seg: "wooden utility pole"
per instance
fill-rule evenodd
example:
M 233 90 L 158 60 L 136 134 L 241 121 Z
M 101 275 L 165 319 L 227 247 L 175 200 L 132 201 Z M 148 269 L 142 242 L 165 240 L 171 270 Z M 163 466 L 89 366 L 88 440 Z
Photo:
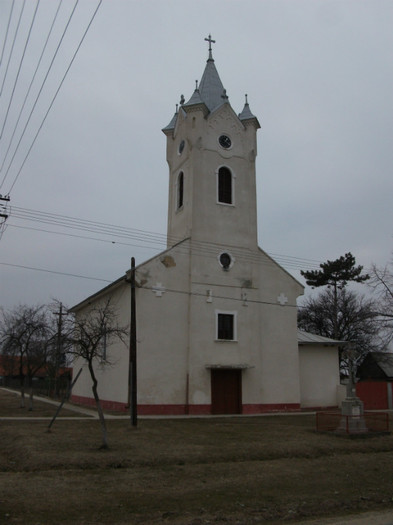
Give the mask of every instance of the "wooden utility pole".
M 135 286 L 135 258 L 131 257 L 131 271 L 130 275 L 131 291 L 131 308 L 130 331 L 129 356 L 129 397 L 130 417 L 131 425 L 137 427 L 137 350 L 136 327 L 136 309 Z
M 57 347 L 55 357 L 55 364 L 54 385 L 54 391 L 56 395 L 58 392 L 58 384 L 57 384 L 59 376 L 59 370 L 62 364 L 64 365 L 64 356 L 62 350 L 62 320 L 63 316 L 67 316 L 69 312 L 63 312 L 63 305 L 61 301 L 59 304 L 59 312 L 53 312 L 54 315 L 59 317 L 58 321 L 57 342 Z

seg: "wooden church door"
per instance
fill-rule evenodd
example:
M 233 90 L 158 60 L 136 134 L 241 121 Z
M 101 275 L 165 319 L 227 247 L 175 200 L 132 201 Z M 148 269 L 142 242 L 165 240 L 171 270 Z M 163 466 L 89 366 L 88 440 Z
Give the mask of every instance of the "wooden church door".
M 211 408 L 212 414 L 240 414 L 242 411 L 242 381 L 241 370 L 235 369 L 211 369 Z

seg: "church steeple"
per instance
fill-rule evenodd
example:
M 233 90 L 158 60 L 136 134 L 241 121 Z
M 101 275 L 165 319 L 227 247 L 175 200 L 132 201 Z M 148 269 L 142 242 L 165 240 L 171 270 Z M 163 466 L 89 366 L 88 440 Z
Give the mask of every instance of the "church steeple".
M 210 37 L 204 39 L 209 43 L 209 56 L 200 82 L 197 86 L 189 100 L 185 103 L 181 104 L 181 106 L 186 112 L 188 108 L 190 108 L 200 104 L 204 104 L 206 108 L 205 114 L 211 113 L 223 104 L 228 102 L 227 92 L 223 85 L 215 65 L 213 57 L 211 44 L 217 42 Z M 176 118 L 172 118 L 171 122 L 166 127 L 161 130 L 165 133 L 170 132 L 175 129 Z
M 259 126 L 258 120 L 251 112 L 247 99 L 242 112 L 238 116 L 230 105 L 226 91 L 215 66 L 211 46 L 214 41 L 209 34 L 209 55 L 200 83 L 197 82 L 193 93 L 186 103 L 182 95 L 180 106 L 169 124 L 163 130 L 167 137 L 167 160 L 170 172 L 168 214 L 168 247 L 187 238 L 200 242 L 208 242 L 252 248 L 257 247 L 255 160 L 257 152 L 256 133 Z

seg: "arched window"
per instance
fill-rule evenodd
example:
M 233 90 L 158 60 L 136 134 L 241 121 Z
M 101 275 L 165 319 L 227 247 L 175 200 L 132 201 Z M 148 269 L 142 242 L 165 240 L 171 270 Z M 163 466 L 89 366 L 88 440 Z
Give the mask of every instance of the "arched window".
M 230 170 L 225 167 L 221 167 L 218 172 L 218 203 L 233 204 L 232 174 Z
M 177 179 L 177 204 L 176 208 L 179 209 L 183 206 L 184 198 L 184 176 L 183 172 L 180 172 Z

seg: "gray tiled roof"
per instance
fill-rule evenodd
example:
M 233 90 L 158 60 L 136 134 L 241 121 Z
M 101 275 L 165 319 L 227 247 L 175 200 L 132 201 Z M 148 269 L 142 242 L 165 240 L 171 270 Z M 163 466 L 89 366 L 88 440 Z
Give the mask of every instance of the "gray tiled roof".
M 246 99 L 246 102 L 242 111 L 238 116 L 241 121 L 254 120 L 256 123 L 259 128 L 260 126 L 260 125 L 257 118 L 253 115 L 251 111 L 248 103 Z
M 164 132 L 173 130 L 175 127 L 176 122 L 178 114 L 177 111 L 172 118 L 170 122 L 166 127 L 162 128 L 163 133 Z
M 209 110 L 212 111 L 216 108 L 224 103 L 223 93 L 224 95 L 224 87 L 219 76 L 213 59 L 209 58 L 206 65 L 202 78 L 199 85 L 199 91 L 201 99 L 205 103 Z
M 343 345 L 347 343 L 345 341 L 341 341 L 335 340 L 322 336 L 314 334 L 309 333 L 298 329 L 297 334 L 298 340 L 298 344 L 318 344 L 334 346 Z

